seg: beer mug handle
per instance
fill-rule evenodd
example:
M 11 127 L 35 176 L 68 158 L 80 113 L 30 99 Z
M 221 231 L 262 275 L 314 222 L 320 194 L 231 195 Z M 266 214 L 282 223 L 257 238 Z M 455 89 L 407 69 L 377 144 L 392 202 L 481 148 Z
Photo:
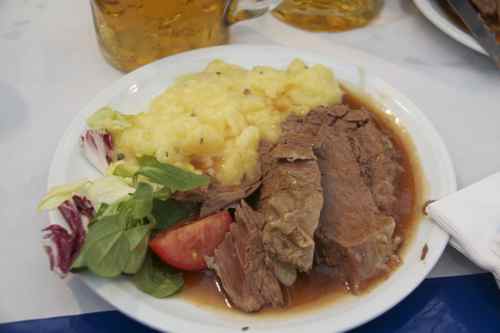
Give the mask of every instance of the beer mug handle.
M 224 19 L 227 25 L 231 25 L 238 22 L 249 19 L 264 15 L 267 12 L 275 8 L 282 0 L 226 0 L 226 3 L 224 11 Z

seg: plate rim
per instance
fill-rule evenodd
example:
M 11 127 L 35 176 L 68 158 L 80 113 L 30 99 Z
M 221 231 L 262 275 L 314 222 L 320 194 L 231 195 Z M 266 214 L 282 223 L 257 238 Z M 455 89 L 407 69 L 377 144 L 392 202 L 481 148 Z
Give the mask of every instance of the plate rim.
M 329 56 L 321 52 L 317 53 L 306 50 L 273 45 L 245 44 L 233 44 L 194 50 L 162 59 L 142 67 L 125 75 L 107 86 L 86 103 L 76 114 L 65 130 L 56 148 L 49 171 L 48 182 L 48 187 L 55 186 L 54 182 L 57 158 L 63 152 L 73 128 L 79 124 L 85 112 L 95 100 L 102 99 L 116 91 L 118 86 L 122 86 L 128 82 L 133 81 L 135 77 L 154 73 L 157 65 L 162 62 L 173 63 L 177 59 L 191 56 L 215 53 L 222 53 L 226 50 L 241 49 L 246 48 L 250 50 L 265 49 L 276 52 L 296 52 L 322 58 Z M 364 318 L 342 328 L 346 330 L 354 328 L 378 317 L 402 301 L 416 288 L 420 285 L 440 259 L 445 249 L 449 239 L 449 235 L 436 226 L 438 225 L 433 225 L 438 244 L 434 245 L 434 254 L 425 269 L 425 273 L 416 278 L 412 279 L 411 287 L 399 294 L 398 299 L 388 302 Z M 379 80 L 399 94 L 398 98 L 406 105 L 411 105 L 415 113 L 430 131 L 432 135 L 437 141 L 438 150 L 442 155 L 443 167 L 448 170 L 447 174 L 449 187 L 448 192 L 456 191 L 457 187 L 455 170 L 448 150 L 441 136 L 432 123 L 415 103 L 405 95 L 375 74 L 368 69 L 368 74 Z M 107 292 L 98 289 L 93 285 L 92 280 L 84 275 L 76 275 L 95 293 L 126 315 L 150 327 L 161 330 L 165 330 L 166 326 L 159 323 L 148 315 L 143 313 L 139 315 L 127 308 L 122 299 L 117 299 L 109 296 Z M 175 332 L 188 332 L 185 326 L 187 321 L 170 314 L 169 328 Z M 206 326 L 190 322 L 191 328 L 195 327 L 203 329 L 207 332 L 231 332 L 235 330 L 219 326 Z M 279 329 L 283 332 L 302 332 L 300 324 Z M 316 329 L 321 328 L 317 325 L 328 322 L 323 320 L 316 323 L 308 323 L 308 327 Z M 337 64 L 354 65 L 339 60 Z M 152 317 L 157 312 L 152 312 Z M 143 314 L 147 316 L 141 318 Z
M 413 0 L 415 5 L 424 16 L 440 30 L 446 34 L 453 39 L 473 50 L 482 54 L 487 55 L 486 51 L 485 51 L 473 37 L 460 29 L 453 23 L 447 18 L 443 17 L 434 7 L 431 3 L 432 0 Z

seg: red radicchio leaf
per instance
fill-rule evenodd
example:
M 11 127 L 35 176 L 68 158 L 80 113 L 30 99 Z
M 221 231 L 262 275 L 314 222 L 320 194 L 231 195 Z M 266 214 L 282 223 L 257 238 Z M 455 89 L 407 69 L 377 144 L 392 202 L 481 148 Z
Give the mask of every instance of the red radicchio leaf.
M 109 164 L 113 161 L 113 151 L 114 147 L 112 138 L 111 134 L 105 131 L 90 130 L 86 130 L 81 137 L 81 145 L 82 145 L 84 154 L 89 161 L 100 171 L 104 173 Z
M 61 204 L 58 209 L 68 225 L 69 225 L 71 232 L 75 242 L 74 246 L 79 251 L 85 240 L 86 231 L 82 219 L 83 212 L 78 209 L 78 205 L 75 204 L 73 200 L 67 200 Z
M 93 135 L 93 131 L 89 131 L 91 130 L 87 131 L 86 131 L 82 137 L 82 143 L 86 143 L 90 144 L 93 148 L 97 150 L 97 145 L 94 139 Z
M 72 233 L 75 233 L 79 231 L 79 227 L 82 223 L 81 222 L 81 215 L 79 211 L 77 206 L 74 204 L 73 200 L 65 200 L 58 208 L 58 209 L 61 214 L 70 228 Z
M 59 225 L 53 224 L 42 230 L 47 232 L 47 236 L 43 237 L 51 241 L 56 251 L 54 254 L 53 247 L 46 251 L 49 255 L 49 259 L 51 263 L 51 266 L 55 266 L 60 272 L 62 276 L 68 273 L 74 258 L 75 244 L 75 238 L 63 227 Z
M 102 137 L 106 147 L 106 159 L 108 163 L 111 163 L 112 161 L 113 155 L 112 157 L 113 149 L 113 145 L 112 136 L 108 133 L 104 133 L 106 134 L 102 134 Z
M 74 195 L 71 200 L 64 201 L 58 208 L 67 225 L 69 226 L 69 230 L 61 225 L 55 224 L 50 225 L 42 230 L 46 233 L 44 238 L 50 241 L 50 245 L 45 246 L 45 250 L 49 258 L 51 270 L 56 270 L 62 277 L 69 272 L 72 264 L 79 254 L 85 240 L 86 234 L 86 225 L 95 214 L 95 210 L 92 204 L 87 198 Z
M 49 258 L 50 268 L 50 270 L 54 270 L 55 260 L 53 252 L 51 247 L 49 246 L 44 246 L 44 248 Z
M 95 212 L 94 208 L 91 202 L 85 197 L 79 197 L 81 196 L 74 195 L 72 198 L 79 212 L 80 212 L 84 215 L 90 219 L 94 216 Z

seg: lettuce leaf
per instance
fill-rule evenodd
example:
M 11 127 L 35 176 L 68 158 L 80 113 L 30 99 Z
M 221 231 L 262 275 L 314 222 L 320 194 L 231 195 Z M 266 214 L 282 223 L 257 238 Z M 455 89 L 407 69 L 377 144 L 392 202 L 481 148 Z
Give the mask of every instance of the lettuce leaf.
M 135 286 L 140 290 L 156 298 L 166 298 L 178 292 L 184 286 L 184 281 L 181 273 L 166 265 L 151 253 L 148 253 L 140 270 L 131 279 Z
M 107 174 L 112 175 L 118 176 L 124 178 L 132 178 L 138 170 L 139 166 L 129 161 L 120 160 L 118 161 L 112 162 L 106 171 Z
M 146 156 L 139 159 L 140 170 L 135 174 L 147 177 L 153 182 L 163 185 L 173 192 L 178 191 L 186 191 L 201 187 L 209 186 L 210 180 L 209 176 L 195 174 L 171 165 L 160 162 L 152 157 Z
M 86 188 L 92 183 L 88 180 L 85 180 L 65 185 L 53 187 L 41 200 L 38 206 L 38 211 L 55 209 L 59 206 L 65 201 L 71 198 L 75 194 L 82 192 L 85 192 Z
M 133 228 L 127 230 L 125 235 L 129 241 L 130 251 L 130 256 L 126 266 L 124 269 L 124 273 L 129 274 L 135 274 L 140 269 L 147 254 L 149 247 L 148 249 L 149 240 L 151 236 L 151 232 L 154 226 L 154 223 L 147 223 L 149 224 L 138 225 Z M 149 219 L 149 221 L 155 221 L 153 217 L 153 219 Z
M 126 116 L 118 112 L 113 110 L 109 107 L 103 107 L 97 111 L 91 116 L 87 120 L 87 126 L 92 129 L 97 130 L 109 130 L 111 131 L 122 130 L 133 125 L 127 120 Z
M 153 200 L 153 214 L 157 220 L 157 224 L 155 225 L 155 229 L 162 230 L 174 225 L 179 222 L 193 215 L 196 210 L 196 205 L 191 203 L 177 202 L 179 201 L 171 200 L 164 201 L 158 200 Z
M 52 210 L 58 208 L 63 202 L 72 198 L 75 194 L 89 199 L 94 207 L 97 208 L 102 204 L 112 204 L 127 198 L 129 194 L 134 193 L 135 188 L 130 186 L 120 178 L 115 176 L 108 176 L 93 181 L 85 180 L 65 185 L 53 187 L 41 200 L 38 206 L 38 210 Z
M 151 214 L 153 206 L 153 189 L 148 183 L 139 183 L 134 193 L 130 195 L 127 192 L 128 199 L 109 205 L 105 203 L 100 207 L 88 228 L 87 239 L 80 254 L 73 264 L 71 269 L 79 269 L 87 267 L 95 274 L 102 277 L 115 277 L 123 273 L 135 273 L 141 267 L 147 252 L 147 246 L 150 235 L 157 221 Z
M 129 245 L 128 239 L 124 236 L 126 225 L 126 219 L 118 214 L 113 216 L 105 216 L 97 223 L 92 224 L 87 235 L 87 239 L 80 255 L 84 255 L 84 262 L 92 272 L 101 277 L 115 277 L 121 274 L 126 267 L 130 256 Z
M 123 181 L 120 177 L 112 176 L 108 176 L 101 178 L 94 181 L 87 187 L 83 194 L 93 203 L 96 207 L 103 203 L 108 204 L 112 204 L 120 201 L 126 198 L 131 194 L 135 192 L 136 190 Z

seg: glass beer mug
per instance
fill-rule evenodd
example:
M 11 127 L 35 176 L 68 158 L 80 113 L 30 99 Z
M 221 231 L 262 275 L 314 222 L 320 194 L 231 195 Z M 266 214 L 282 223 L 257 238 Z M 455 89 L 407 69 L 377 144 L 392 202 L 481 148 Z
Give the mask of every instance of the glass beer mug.
M 339 31 L 348 30 L 366 25 L 379 13 L 383 5 L 383 0 L 283 0 L 273 12 L 275 17 L 287 23 L 303 29 L 314 31 Z
M 229 26 L 236 22 L 262 15 L 267 12 L 271 0 L 266 1 L 260 0 L 246 1 L 230 0 L 91 0 L 92 12 L 99 45 L 106 60 L 115 67 L 126 72 L 165 56 L 192 49 L 228 43 L 229 38 Z M 244 4 L 246 8 L 238 8 Z

